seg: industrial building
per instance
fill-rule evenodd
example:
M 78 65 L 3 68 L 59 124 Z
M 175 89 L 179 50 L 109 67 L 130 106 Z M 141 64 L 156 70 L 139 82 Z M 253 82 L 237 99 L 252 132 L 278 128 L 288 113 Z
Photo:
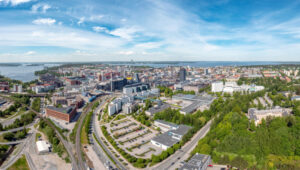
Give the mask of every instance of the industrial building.
M 172 100 L 175 101 L 182 101 L 189 102 L 190 104 L 181 109 L 180 112 L 183 114 L 190 114 L 196 111 L 196 110 L 200 110 L 202 111 L 209 108 L 211 104 L 215 98 L 210 95 L 192 95 L 179 94 L 172 96 Z
M 53 106 L 48 106 L 46 109 L 46 116 L 51 117 L 52 117 L 69 122 L 71 122 L 71 121 L 74 117 L 76 115 L 77 111 L 76 107 L 73 106 L 67 107 L 58 108 Z
M 151 139 L 151 142 L 154 146 L 162 148 L 164 150 L 165 150 L 173 146 L 174 144 L 179 143 L 182 138 L 191 128 L 190 126 L 182 125 L 177 125 L 173 123 L 168 122 L 161 120 L 156 120 L 154 123 L 154 125 L 160 128 L 164 133 L 155 137 Z
M 149 116 L 153 116 L 154 114 L 165 110 L 171 107 L 169 104 L 165 104 L 166 103 L 162 104 L 159 104 L 148 109 L 145 113 L 145 114 Z
M 49 142 L 43 141 L 37 141 L 36 143 L 38 154 L 42 154 L 49 153 L 50 152 L 51 144 L 47 143 Z
M 192 156 L 192 157 L 189 161 L 184 163 L 182 167 L 179 168 L 179 170 L 206 170 L 207 168 L 211 163 L 211 157 L 210 155 L 206 155 L 197 153 L 196 154 Z

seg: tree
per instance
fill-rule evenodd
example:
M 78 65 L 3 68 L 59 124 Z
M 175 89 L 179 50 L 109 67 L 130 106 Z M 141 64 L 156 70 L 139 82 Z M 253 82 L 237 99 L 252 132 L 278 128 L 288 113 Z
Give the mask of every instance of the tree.
M 239 156 L 238 156 L 234 158 L 231 163 L 232 166 L 242 169 L 246 169 L 248 166 L 248 162 L 241 157 Z
M 160 157 L 153 154 L 152 153 L 151 159 L 153 163 L 157 163 L 161 161 Z
M 299 95 L 300 95 L 300 86 L 298 89 L 297 87 L 296 94 Z
M 254 120 L 251 120 L 250 125 L 250 129 L 251 131 L 255 131 L 256 130 L 256 126 Z
M 3 134 L 4 139 L 8 140 L 9 141 L 10 141 L 14 139 L 14 134 L 11 132 L 6 132 L 8 133 Z
M 220 164 L 230 164 L 230 160 L 228 155 L 223 155 L 225 156 L 222 156 L 218 162 Z

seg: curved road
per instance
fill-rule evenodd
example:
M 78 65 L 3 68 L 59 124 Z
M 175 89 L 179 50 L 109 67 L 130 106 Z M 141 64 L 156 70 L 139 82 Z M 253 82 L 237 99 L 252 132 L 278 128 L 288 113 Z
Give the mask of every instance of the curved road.
M 22 143 L 26 141 L 26 139 L 24 139 L 22 140 L 15 141 L 9 142 L 0 142 L 0 145 L 13 145 Z
M 103 147 L 106 152 L 107 153 L 102 153 L 104 154 L 108 153 L 111 158 L 115 161 L 117 165 L 120 169 L 124 170 L 128 169 L 119 161 L 119 158 L 118 160 L 112 152 L 111 154 L 111 152 L 103 142 L 100 137 L 99 134 L 100 132 L 98 131 L 99 129 L 95 127 L 100 125 L 97 124 L 97 118 L 95 114 L 94 115 L 94 119 L 92 119 L 93 121 L 93 126 L 92 124 L 93 131 L 97 139 Z M 95 144 L 98 145 L 98 144 L 99 143 Z
M 2 131 L 1 130 L 0 135 L 8 132 L 15 132 L 25 129 L 23 128 L 28 128 L 32 126 L 36 123 L 37 123 L 36 119 L 34 122 L 25 126 L 13 129 L 10 129 L 6 131 Z

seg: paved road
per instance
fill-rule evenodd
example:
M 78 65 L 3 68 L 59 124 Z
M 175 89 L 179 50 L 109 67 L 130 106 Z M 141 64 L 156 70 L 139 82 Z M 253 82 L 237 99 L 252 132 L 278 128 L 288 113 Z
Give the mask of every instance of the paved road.
M 37 114 L 37 118 L 38 117 L 46 121 L 46 122 L 51 128 L 55 130 L 55 132 L 57 135 L 59 139 L 62 143 L 66 149 L 70 158 L 72 165 L 73 170 L 81 170 L 78 167 L 77 162 L 74 155 L 72 151 L 72 149 L 68 142 L 64 140 L 64 139 L 57 130 L 55 126 L 50 122 L 49 121 L 48 119 L 45 119 L 41 113 L 37 112 L 30 107 L 26 106 L 28 105 L 22 104 L 22 106 L 27 108 L 29 110 Z M 9 100 L 13 100 L 10 97 L 2 95 L 0 95 L 1 96 Z M 41 96 L 35 96 L 38 97 L 43 97 Z
M 31 157 L 28 152 L 25 152 L 26 159 L 28 164 L 30 168 L 30 170 L 37 170 L 33 162 Z
M 35 137 L 35 133 L 33 133 L 33 134 L 25 139 L 26 141 L 22 143 L 20 147 L 18 148 L 20 148 L 16 154 L 11 156 L 10 159 L 1 166 L 1 169 L 6 169 L 8 168 L 16 162 L 22 155 L 25 149 L 29 144 L 29 141 L 33 138 Z
M 13 141 L 9 142 L 0 142 L 0 145 L 13 145 L 22 143 L 26 141 L 26 139 L 22 139 L 24 140 Z
M 98 144 L 95 138 L 94 139 L 94 135 L 90 134 L 92 135 L 89 135 L 89 136 L 91 143 L 93 149 L 100 160 L 101 160 L 102 164 L 106 164 L 111 161 L 110 160 L 103 150 Z M 97 118 L 97 114 L 95 113 L 99 112 L 100 109 L 106 102 L 103 100 L 99 106 L 97 110 L 96 108 L 93 114 L 92 121 L 93 123 L 91 124 L 92 128 L 92 133 L 98 133 L 96 132 L 95 131 L 94 126 L 95 126 L 94 122 L 96 122 Z M 111 167 L 112 166 L 115 170 L 117 168 L 114 163 L 109 163 Z M 99 139 L 98 141 L 100 142 Z
M 93 132 L 94 132 L 97 139 L 103 147 L 106 152 L 107 153 L 108 153 L 111 158 L 115 161 L 117 165 L 120 169 L 124 170 L 128 169 L 115 157 L 115 155 L 111 153 L 111 152 L 103 142 L 100 137 L 99 135 L 100 131 L 99 133 L 100 128 L 95 128 L 100 125 L 97 124 L 96 118 L 94 118 L 93 121 Z M 105 152 L 101 152 L 104 154 L 105 154 Z M 101 149 L 102 151 L 102 148 Z
M 181 149 L 177 151 L 172 155 L 165 160 L 159 164 L 158 164 L 153 167 L 150 168 L 153 170 L 163 170 L 174 169 L 179 168 L 180 162 L 183 161 L 188 158 L 191 151 L 195 148 L 198 143 L 198 141 L 206 135 L 210 128 L 212 121 L 211 119 L 207 124 L 198 131 L 192 139 L 192 140 L 185 144 Z
M 64 146 L 68 153 L 69 157 L 70 158 L 73 170 L 81 170 L 78 167 L 77 162 L 74 155 L 72 151 L 72 148 L 68 142 L 69 141 L 66 141 L 58 131 L 54 125 L 47 119 L 45 119 L 41 113 L 37 112 L 34 110 L 28 107 L 29 110 L 32 111 L 38 115 L 41 119 L 45 120 L 46 123 L 53 129 L 54 129 L 54 130 L 57 135 L 57 136 Z
M 37 121 L 37 118 L 35 121 L 30 124 L 29 124 L 25 126 L 13 129 L 10 129 L 6 131 L 2 131 L 1 130 L 0 135 L 8 132 L 15 132 L 25 129 L 23 128 L 28 128 L 34 125 Z

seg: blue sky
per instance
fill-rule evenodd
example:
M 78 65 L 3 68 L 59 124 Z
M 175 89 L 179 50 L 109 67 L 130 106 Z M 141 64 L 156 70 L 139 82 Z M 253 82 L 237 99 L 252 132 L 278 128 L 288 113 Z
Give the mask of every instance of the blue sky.
M 132 59 L 138 61 L 166 61 L 170 60 L 187 61 L 300 61 L 300 1 L 285 0 L 168 0 L 42 0 L 0 0 L 0 62 L 27 62 L 84 61 L 128 61 Z

